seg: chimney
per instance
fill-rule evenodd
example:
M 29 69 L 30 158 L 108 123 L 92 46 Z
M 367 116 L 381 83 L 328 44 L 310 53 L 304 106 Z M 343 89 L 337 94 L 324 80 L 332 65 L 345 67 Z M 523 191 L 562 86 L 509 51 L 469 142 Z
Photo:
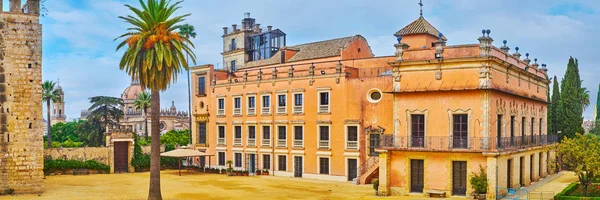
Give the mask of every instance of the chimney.
M 19 13 L 21 12 L 21 0 L 10 0 L 9 4 L 10 10 L 10 12 L 14 12 Z
M 236 32 L 237 32 L 237 24 L 233 24 L 232 26 L 233 30 L 231 31 Z
M 228 27 L 223 27 L 223 35 L 227 35 L 227 33 Z
M 267 31 L 270 31 L 268 32 L 272 31 L 272 27 L 274 26 L 267 26 Z
M 29 7 L 29 9 L 28 13 L 31 14 L 40 14 L 40 0 L 28 0 L 27 3 Z
M 260 31 L 260 24 L 256 23 L 258 24 L 255 24 L 255 31 Z

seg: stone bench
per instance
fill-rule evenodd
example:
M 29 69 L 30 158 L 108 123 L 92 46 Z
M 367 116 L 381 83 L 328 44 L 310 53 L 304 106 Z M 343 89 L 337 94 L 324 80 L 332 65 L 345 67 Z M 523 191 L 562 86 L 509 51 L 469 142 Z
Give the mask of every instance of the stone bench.
M 434 196 L 445 197 L 446 195 L 446 191 L 438 190 L 428 190 L 427 193 L 429 196 L 430 197 Z
M 88 169 L 73 169 L 73 175 L 80 175 L 84 174 L 89 175 L 90 173 Z

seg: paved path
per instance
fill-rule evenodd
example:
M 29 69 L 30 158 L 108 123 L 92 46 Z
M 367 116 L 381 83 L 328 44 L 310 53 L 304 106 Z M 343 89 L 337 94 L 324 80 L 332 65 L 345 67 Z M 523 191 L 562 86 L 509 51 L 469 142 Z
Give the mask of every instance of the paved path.
M 577 181 L 576 175 L 572 172 L 564 171 L 552 175 L 542 179 L 524 188 L 527 191 L 529 191 L 529 196 L 525 195 L 520 196 L 519 198 L 515 195 L 510 195 L 501 199 L 534 199 L 544 200 L 553 199 L 553 196 L 563 190 L 567 186 L 571 183 Z

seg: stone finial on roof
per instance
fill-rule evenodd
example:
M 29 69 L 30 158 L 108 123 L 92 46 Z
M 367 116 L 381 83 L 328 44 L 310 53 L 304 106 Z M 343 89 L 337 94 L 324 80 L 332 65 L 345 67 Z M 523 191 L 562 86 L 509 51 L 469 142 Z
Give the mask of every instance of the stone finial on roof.
M 314 76 L 314 72 L 315 68 L 314 63 L 311 63 L 311 66 L 309 68 L 309 76 Z
M 515 47 L 515 53 L 511 54 L 518 59 L 520 59 L 521 54 L 517 51 L 519 51 L 519 47 Z
M 511 49 L 505 44 L 507 44 L 507 40 L 503 40 L 503 45 L 500 49 L 505 53 L 509 53 L 507 52 Z
M 525 59 L 522 60 L 528 65 L 530 64 L 531 60 L 529 58 L 529 53 L 526 53 L 525 56 L 526 56 Z
M 479 42 L 480 42 L 479 46 L 480 50 L 480 56 L 488 56 L 490 53 L 492 46 L 493 39 L 489 36 L 491 32 L 489 29 L 483 29 L 482 32 L 482 36 L 478 38 Z
M 397 38 L 398 43 L 394 45 L 396 49 L 395 54 L 396 58 L 397 57 L 396 61 L 402 61 L 402 56 L 404 51 L 408 49 L 410 46 L 408 44 L 404 43 L 402 43 L 402 36 L 398 35 Z
M 532 64 L 532 68 L 533 66 L 535 70 L 536 69 L 537 70 L 539 66 L 539 64 L 537 62 L 538 59 L 536 58 L 534 58 L 534 63 Z
M 293 65 L 291 65 L 289 70 L 288 73 L 288 77 L 291 77 L 289 78 L 293 77 L 293 73 L 294 69 Z
M 259 69 L 257 76 L 257 80 L 261 80 L 262 78 L 262 69 Z
M 248 72 L 249 71 L 245 70 L 243 76 L 243 81 L 246 82 L 247 82 Z
M 274 67 L 272 76 L 274 80 L 275 79 L 277 78 L 277 74 L 278 72 L 277 67 Z

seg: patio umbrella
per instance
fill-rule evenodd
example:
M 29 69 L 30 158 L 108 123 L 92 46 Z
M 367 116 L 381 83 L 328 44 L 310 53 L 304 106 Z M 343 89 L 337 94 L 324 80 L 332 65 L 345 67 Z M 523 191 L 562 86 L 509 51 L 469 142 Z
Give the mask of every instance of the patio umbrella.
M 160 154 L 160 156 L 169 157 L 173 157 L 178 158 L 178 164 L 179 172 L 179 176 L 181 176 L 181 158 L 194 157 L 207 156 L 211 156 L 211 154 L 206 154 L 206 153 L 195 150 L 180 148 L 181 149 L 176 149 L 171 151 L 165 152 Z

